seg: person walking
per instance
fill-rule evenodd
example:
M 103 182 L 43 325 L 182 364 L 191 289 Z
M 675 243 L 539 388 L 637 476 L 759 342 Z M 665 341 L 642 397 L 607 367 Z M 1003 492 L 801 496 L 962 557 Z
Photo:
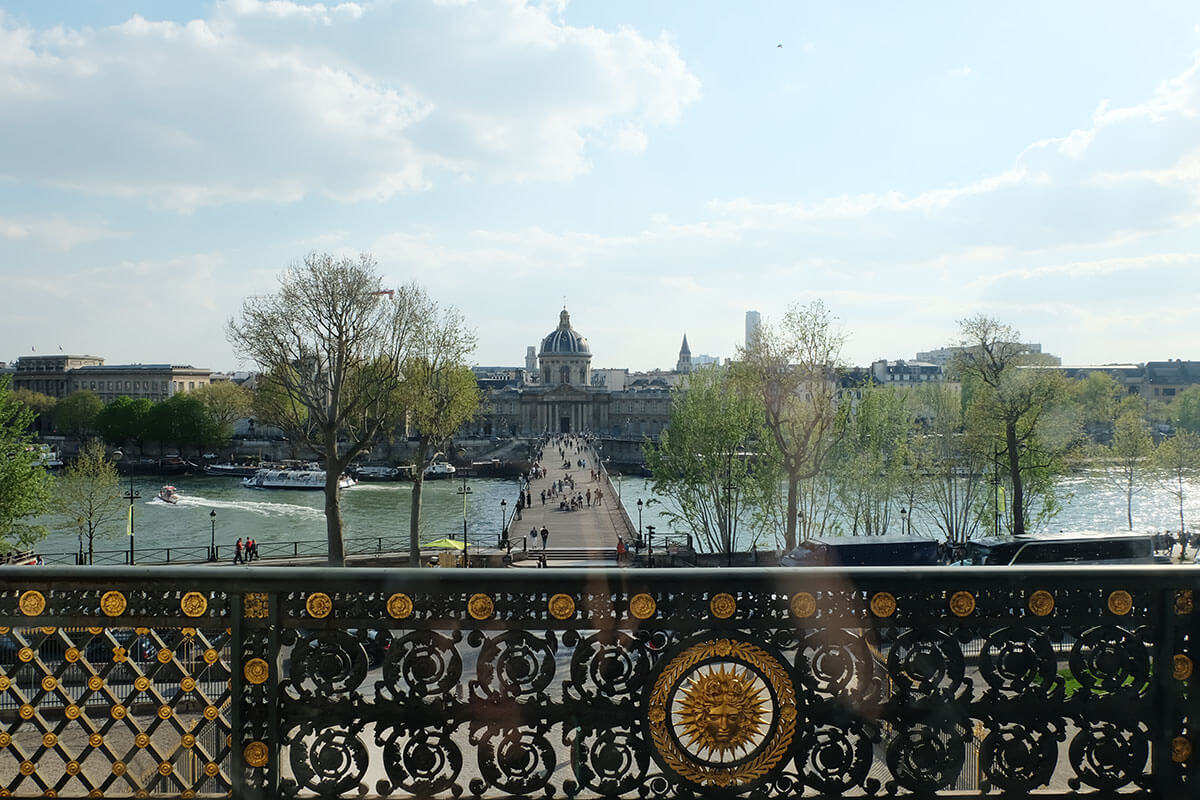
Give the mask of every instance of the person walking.
M 243 540 L 240 536 L 236 542 L 233 563 L 244 563 L 243 550 Z
M 548 541 L 549 533 L 547 528 L 544 524 L 540 530 L 540 534 L 542 542 L 542 548 L 543 552 L 546 550 Z

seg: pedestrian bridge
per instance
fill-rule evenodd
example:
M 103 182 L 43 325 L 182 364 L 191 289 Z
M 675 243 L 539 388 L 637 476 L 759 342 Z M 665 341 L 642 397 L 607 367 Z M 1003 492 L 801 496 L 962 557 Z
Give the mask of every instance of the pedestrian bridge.
M 26 797 L 599 797 L 603 798 L 933 796 L 1195 798 L 1200 692 L 1194 667 L 1200 634 L 1194 602 L 1200 569 L 1174 566 L 1103 568 L 421 570 L 417 569 L 34 567 L 0 567 L 0 793 Z

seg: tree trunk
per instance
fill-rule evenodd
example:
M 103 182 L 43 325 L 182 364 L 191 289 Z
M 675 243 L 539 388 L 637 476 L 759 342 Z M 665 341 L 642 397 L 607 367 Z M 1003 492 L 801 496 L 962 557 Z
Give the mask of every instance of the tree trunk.
M 790 473 L 788 479 L 786 526 L 784 546 L 784 552 L 791 552 L 797 545 L 797 529 L 798 507 L 799 479 L 794 473 Z
M 342 519 L 340 513 L 340 494 L 339 481 L 341 472 L 336 448 L 335 434 L 331 441 L 335 443 L 326 447 L 325 513 L 327 525 L 328 559 L 330 566 L 345 567 L 345 556 Z
M 410 528 L 409 561 L 410 566 L 420 566 L 420 556 L 419 527 L 423 487 L 423 469 L 419 461 L 414 470 L 414 481 L 410 509 Z
M 1128 478 L 1127 495 L 1127 507 L 1128 529 L 1132 531 L 1133 527 L 1132 522 L 1132 496 L 1134 488 L 1134 483 L 1133 476 L 1131 473 Z
M 1020 460 L 1020 452 L 1016 432 L 1016 421 L 1006 424 L 1006 445 L 1008 452 L 1012 494 L 1013 536 L 1022 536 L 1025 532 L 1025 526 L 1023 502 L 1023 489 Z
M 417 450 L 414 461 L 414 480 L 410 508 L 409 562 L 410 566 L 420 566 L 419 537 L 419 523 L 420 523 L 424 468 L 429 446 L 423 437 L 418 444 Z

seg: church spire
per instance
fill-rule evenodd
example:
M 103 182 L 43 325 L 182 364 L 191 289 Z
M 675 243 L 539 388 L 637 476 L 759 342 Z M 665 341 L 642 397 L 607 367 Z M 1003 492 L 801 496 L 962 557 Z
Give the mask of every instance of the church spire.
M 685 332 L 682 343 L 676 368 L 676 372 L 687 374 L 691 372 L 691 356 Z

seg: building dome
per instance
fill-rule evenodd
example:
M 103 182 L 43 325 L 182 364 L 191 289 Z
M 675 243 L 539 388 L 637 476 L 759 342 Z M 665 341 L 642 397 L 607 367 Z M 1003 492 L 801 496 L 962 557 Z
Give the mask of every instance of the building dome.
M 559 326 L 542 340 L 540 355 L 565 354 L 590 355 L 590 350 L 586 339 L 571 327 L 568 312 L 565 308 L 561 311 Z

